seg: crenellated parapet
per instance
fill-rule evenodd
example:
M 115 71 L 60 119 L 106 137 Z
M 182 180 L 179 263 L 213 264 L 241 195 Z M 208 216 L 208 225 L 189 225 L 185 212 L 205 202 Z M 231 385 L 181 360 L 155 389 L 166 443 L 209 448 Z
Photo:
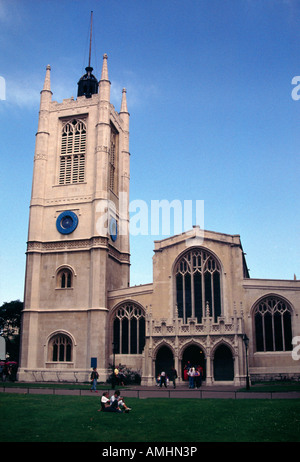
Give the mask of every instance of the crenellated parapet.
M 201 323 L 198 322 L 197 318 L 188 318 L 185 324 L 182 318 L 176 317 L 170 320 L 163 318 L 159 320 L 157 319 L 153 319 L 151 313 L 147 314 L 146 331 L 146 336 L 152 337 L 159 336 L 167 336 L 204 335 L 221 335 L 226 334 L 239 335 L 243 335 L 243 314 L 238 315 L 235 310 L 233 316 L 222 316 L 218 317 L 217 322 L 214 322 L 214 318 L 210 316 L 203 317 Z

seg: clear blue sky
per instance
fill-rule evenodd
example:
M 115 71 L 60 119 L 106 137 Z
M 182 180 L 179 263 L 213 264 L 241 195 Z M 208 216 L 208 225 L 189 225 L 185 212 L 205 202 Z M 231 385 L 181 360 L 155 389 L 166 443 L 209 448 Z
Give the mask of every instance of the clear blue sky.
M 88 57 L 90 10 L 94 11 L 92 62 L 95 75 L 100 78 L 103 54 L 108 53 L 109 78 L 112 84 L 112 102 L 119 111 L 122 87 L 126 87 L 130 122 L 131 180 L 131 200 L 145 200 L 149 205 L 152 200 L 204 200 L 204 227 L 209 230 L 231 234 L 240 234 L 251 277 L 274 279 L 293 279 L 295 273 L 300 279 L 299 227 L 299 198 L 300 102 L 291 97 L 293 77 L 300 75 L 300 1 L 290 0 L 90 0 L 0 0 L 0 75 L 6 82 L 6 99 L 0 101 L 1 201 L 1 270 L 0 303 L 23 297 L 27 232 L 35 140 L 38 119 L 39 101 L 47 64 L 51 65 L 51 82 L 54 101 L 76 96 L 78 79 L 84 72 Z M 131 243 L 131 284 L 152 282 L 153 241 L 165 236 L 132 236 Z

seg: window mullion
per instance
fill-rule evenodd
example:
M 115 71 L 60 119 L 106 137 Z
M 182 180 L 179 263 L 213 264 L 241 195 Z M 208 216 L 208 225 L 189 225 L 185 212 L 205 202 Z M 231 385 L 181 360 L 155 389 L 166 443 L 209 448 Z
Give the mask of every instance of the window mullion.
M 122 327 L 123 322 L 123 318 L 121 318 L 120 321 L 120 338 L 119 336 L 120 342 L 120 347 L 119 349 L 121 355 L 123 352 L 122 336 L 122 332 L 123 326 Z
M 282 337 L 282 343 L 283 351 L 285 351 L 286 350 L 285 345 L 285 339 L 284 326 L 284 322 L 283 311 L 281 314 L 281 321 Z
M 213 273 L 209 273 L 211 274 L 211 297 L 212 303 L 211 301 L 212 305 L 212 316 L 214 320 L 215 318 L 215 311 L 214 294 L 214 282 Z
M 265 330 L 265 317 L 262 313 L 262 324 L 263 340 L 263 351 L 266 351 L 266 345 Z
M 274 316 L 274 310 L 272 310 L 271 315 L 272 315 L 271 320 L 272 318 L 272 339 L 273 347 L 273 351 L 276 351 L 275 337 L 275 333 Z
M 137 318 L 137 354 L 139 354 L 139 328 L 140 318 Z
M 131 317 L 128 316 L 128 354 L 131 354 Z
M 183 322 L 185 325 L 186 321 L 186 302 L 185 285 L 185 275 L 183 275 L 182 279 L 183 281 L 183 285 L 182 283 L 183 289 Z
M 205 283 L 203 267 L 202 266 L 201 277 L 201 282 L 202 300 L 202 314 L 203 312 L 205 317 L 206 315 L 206 309 L 205 302 L 206 304 L 205 293 Z
M 192 265 L 191 274 L 191 297 L 192 307 L 192 311 L 191 315 L 193 319 L 195 316 L 195 299 L 194 282 L 194 274 L 193 267 Z

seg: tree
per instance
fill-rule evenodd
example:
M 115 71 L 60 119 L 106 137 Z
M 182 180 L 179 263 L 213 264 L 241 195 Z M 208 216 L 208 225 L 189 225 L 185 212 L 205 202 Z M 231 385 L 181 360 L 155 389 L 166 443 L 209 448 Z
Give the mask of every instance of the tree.
M 21 319 L 23 307 L 23 303 L 19 300 L 9 302 L 5 302 L 0 308 L 0 335 L 4 337 L 6 341 L 6 350 L 10 360 L 13 360 L 18 362 L 19 358 L 20 334 L 21 323 Z

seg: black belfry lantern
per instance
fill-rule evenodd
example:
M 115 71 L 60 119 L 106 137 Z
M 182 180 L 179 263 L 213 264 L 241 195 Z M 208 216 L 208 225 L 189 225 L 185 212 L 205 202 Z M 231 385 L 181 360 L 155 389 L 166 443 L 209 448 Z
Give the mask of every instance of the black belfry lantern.
M 97 94 L 98 92 L 98 82 L 96 78 L 92 73 L 93 69 L 91 66 L 91 50 L 92 28 L 92 20 L 93 12 L 91 12 L 91 19 L 90 36 L 89 57 L 89 61 L 88 65 L 85 69 L 87 73 L 83 75 L 78 82 L 78 89 L 77 96 L 86 96 L 86 98 L 90 98 L 93 94 Z

